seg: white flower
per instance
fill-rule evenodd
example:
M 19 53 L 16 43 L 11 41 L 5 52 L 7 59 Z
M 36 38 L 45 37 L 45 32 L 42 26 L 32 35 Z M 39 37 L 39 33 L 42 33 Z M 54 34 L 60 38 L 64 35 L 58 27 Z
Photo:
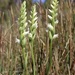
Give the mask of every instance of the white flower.
M 37 14 L 37 12 L 35 12 L 34 15 L 35 17 Z M 38 18 L 38 17 L 37 16 L 37 18 Z
M 33 28 L 37 28 L 38 26 L 36 21 L 32 26 Z
M 54 34 L 53 39 L 58 38 L 58 34 Z
M 36 30 L 38 26 L 36 22 Z
M 29 32 L 29 37 L 32 38 L 32 34 L 30 33 Z
M 49 9 L 49 12 L 52 13 L 53 13 L 53 11 Z
M 23 35 L 25 35 L 25 36 L 29 34 L 29 29 L 28 31 L 24 31 Z
M 54 27 L 50 24 L 48 24 L 47 27 L 51 30 L 53 31 L 54 29 Z
M 25 25 L 25 27 L 29 24 L 27 22 L 23 25 Z
M 48 33 L 48 29 L 46 29 L 47 34 Z
M 20 39 L 16 38 L 15 41 L 15 43 L 19 43 L 20 45 Z
M 32 20 L 36 21 L 38 17 L 36 17 Z
M 54 10 L 55 7 L 55 5 L 54 7 L 51 3 L 51 6 Z
M 48 18 L 51 19 L 52 19 L 52 16 L 48 15 Z
M 53 0 L 53 5 L 57 5 L 56 4 Z
M 58 24 L 58 20 L 57 21 L 56 19 L 55 24 Z

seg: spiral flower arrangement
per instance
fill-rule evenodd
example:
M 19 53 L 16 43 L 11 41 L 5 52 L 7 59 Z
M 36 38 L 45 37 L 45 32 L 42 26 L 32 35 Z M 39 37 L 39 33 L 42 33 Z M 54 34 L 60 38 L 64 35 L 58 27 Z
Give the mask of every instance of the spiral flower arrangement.
M 37 23 L 37 17 L 38 19 L 36 10 L 36 6 L 35 4 L 32 8 L 32 9 L 29 22 L 30 24 L 30 29 L 29 38 L 32 42 L 35 38 L 36 32 L 37 26 L 38 28 Z
M 28 64 L 27 58 L 28 60 L 28 54 L 26 49 L 27 37 L 29 40 L 29 44 L 31 52 L 33 67 L 32 68 L 33 72 L 32 70 L 33 74 L 34 75 L 36 75 L 36 70 L 35 61 L 35 57 L 34 53 L 35 55 L 34 50 L 34 42 L 36 35 L 36 31 L 38 26 L 37 23 L 37 17 L 38 19 L 36 9 L 36 5 L 33 5 L 32 8 L 30 16 L 30 21 L 29 19 L 27 23 L 27 18 L 26 5 L 26 1 L 24 1 L 21 6 L 20 15 L 19 20 L 18 18 L 19 24 L 19 29 L 20 37 L 20 41 L 18 40 L 19 41 L 22 48 L 22 53 L 23 51 L 22 55 L 23 54 L 22 58 L 23 56 L 23 66 L 24 68 L 23 73 L 24 75 L 28 75 L 27 62 Z M 49 57 L 48 62 L 46 66 L 46 70 L 45 75 L 48 75 L 51 67 L 52 65 L 52 46 L 53 38 L 54 40 L 57 36 L 58 38 L 58 34 L 55 34 L 55 27 L 58 22 L 57 17 L 58 13 L 57 15 L 58 5 L 58 1 L 57 0 L 53 0 L 51 6 L 52 9 L 49 9 L 49 16 L 48 14 L 49 21 L 47 25 L 48 32 L 49 34 L 50 44 Z M 27 29 L 27 25 L 29 25 L 29 28 L 27 32 Z
M 19 28 L 20 38 L 20 43 L 22 50 L 22 52 L 23 56 L 22 54 L 23 60 L 23 65 L 24 69 L 23 74 L 27 75 L 27 56 L 28 58 L 27 52 L 25 48 L 26 48 L 26 39 L 27 41 L 26 36 L 29 32 L 30 31 L 26 31 L 27 25 L 27 15 L 26 8 L 26 4 L 25 0 L 21 6 L 20 13 L 20 15 L 18 20 L 19 24 Z
M 53 39 L 57 38 L 58 36 L 58 34 L 55 34 L 55 27 L 58 22 L 57 18 L 58 12 L 57 14 L 58 6 L 58 1 L 56 0 L 52 0 L 51 9 L 49 9 L 49 16 L 48 14 L 49 21 L 47 25 L 49 35 L 50 43 L 49 56 L 48 62 L 46 68 L 46 74 L 44 75 L 48 75 L 51 67 L 52 65 L 52 45 Z
M 33 49 L 34 51 L 33 44 L 34 46 L 34 41 L 36 34 L 36 30 L 38 26 L 37 25 L 37 17 L 36 6 L 35 4 L 32 8 L 32 9 L 29 22 L 30 24 L 30 28 L 29 39 L 31 52 L 33 64 L 33 75 L 37 75 L 36 74 L 35 70 L 36 72 L 35 67 L 35 62 L 34 53 Z
M 27 38 L 26 37 L 30 38 L 29 39 L 30 46 L 32 58 L 33 64 L 33 75 L 35 75 L 35 62 L 33 49 L 33 45 L 36 34 L 36 30 L 38 26 L 37 25 L 37 15 L 36 8 L 35 4 L 32 8 L 29 22 L 30 27 L 29 28 L 27 32 L 27 27 L 28 23 L 27 22 L 27 18 L 26 5 L 26 1 L 24 1 L 21 6 L 20 15 L 18 20 L 19 22 L 19 28 L 20 38 L 20 42 L 17 38 L 17 41 L 19 41 L 22 48 L 22 53 L 23 51 L 22 55 L 23 53 L 23 65 L 24 69 L 23 74 L 28 75 L 27 69 L 27 65 L 28 61 L 27 63 L 28 55 L 26 48 Z

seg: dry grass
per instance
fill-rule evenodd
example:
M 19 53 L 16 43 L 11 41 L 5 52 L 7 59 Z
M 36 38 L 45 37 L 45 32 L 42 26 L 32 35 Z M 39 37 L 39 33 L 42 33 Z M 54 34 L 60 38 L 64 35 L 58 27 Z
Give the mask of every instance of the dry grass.
M 70 0 L 64 1 L 65 0 L 60 0 L 59 5 L 59 9 L 58 13 L 59 13 L 58 17 L 59 21 L 58 25 L 56 27 L 56 33 L 60 34 L 59 35 L 59 36 L 55 41 L 54 39 L 53 46 L 53 56 L 52 61 L 53 59 L 53 64 L 51 70 L 51 74 L 49 75 L 75 75 L 75 66 L 74 68 L 75 64 L 75 3 L 71 3 Z M 14 9 L 11 5 L 10 9 L 5 10 L 5 12 L 0 12 L 1 21 L 0 22 L 0 74 L 5 75 L 19 75 L 22 71 L 22 56 L 21 58 L 22 52 L 20 46 L 16 43 L 15 42 L 15 38 L 18 37 L 19 37 L 18 26 L 17 20 L 19 12 L 18 7 L 17 9 L 16 5 Z M 44 9 L 45 14 L 44 12 L 41 16 L 42 16 L 41 19 L 38 12 L 38 14 L 39 18 L 38 23 L 40 27 L 39 26 L 39 31 L 36 31 L 40 33 L 38 34 L 37 35 L 37 36 L 35 40 L 35 45 L 34 47 L 36 56 L 35 60 L 36 58 L 36 63 L 38 75 L 44 75 L 45 69 L 46 64 L 48 56 L 49 42 L 48 34 L 46 34 L 45 29 L 46 29 L 47 15 L 47 10 L 45 7 Z M 29 71 L 31 74 L 29 75 L 32 75 L 31 70 L 32 64 L 30 64 L 31 60 L 30 50 L 29 52 L 29 65 L 28 69 L 29 67 Z M 7 17 L 5 15 L 4 13 L 6 13 Z M 28 10 L 30 9 L 28 6 Z M 6 21 L 5 19 L 6 18 Z

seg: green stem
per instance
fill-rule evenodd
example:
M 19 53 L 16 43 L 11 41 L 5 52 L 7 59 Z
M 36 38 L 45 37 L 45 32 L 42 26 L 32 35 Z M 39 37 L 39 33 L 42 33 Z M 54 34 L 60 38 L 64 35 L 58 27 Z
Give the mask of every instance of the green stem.
M 35 62 L 33 49 L 33 40 L 30 44 L 31 53 L 32 57 L 33 65 L 33 75 L 35 75 Z
M 52 39 L 50 43 L 50 49 L 49 54 L 50 58 L 49 56 L 50 60 L 49 58 L 50 61 L 49 63 L 51 67 L 52 65 Z
M 26 75 L 27 75 L 27 54 L 25 52 L 25 48 L 22 49 L 23 55 L 23 68 L 24 66 L 23 74 Z
M 50 71 L 52 64 L 52 41 L 51 39 L 50 44 L 49 56 L 48 62 L 46 66 L 46 70 L 45 75 L 48 75 Z

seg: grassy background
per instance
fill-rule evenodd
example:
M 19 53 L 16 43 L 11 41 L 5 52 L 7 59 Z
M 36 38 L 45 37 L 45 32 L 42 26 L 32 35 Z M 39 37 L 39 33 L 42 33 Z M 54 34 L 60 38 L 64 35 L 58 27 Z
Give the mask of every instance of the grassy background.
M 19 39 L 19 33 L 18 29 L 19 25 L 17 21 L 18 21 L 20 6 L 21 2 L 20 4 L 17 3 L 13 0 L 0 0 L 0 74 L 3 75 L 21 75 L 23 67 L 22 64 L 22 53 L 20 45 L 15 42 L 15 40 L 18 36 Z M 53 56 L 52 61 L 53 59 L 53 64 L 51 70 L 51 74 L 49 75 L 74 75 L 75 71 L 75 66 L 74 68 L 75 62 L 75 2 L 73 2 L 70 0 L 60 0 L 59 3 L 58 18 L 59 22 L 57 26 L 56 27 L 56 33 L 60 34 L 59 35 L 59 37 L 55 40 L 53 42 Z M 36 36 L 34 48 L 35 52 L 36 67 L 38 75 L 44 75 L 45 66 L 47 61 L 48 56 L 49 42 L 48 34 L 46 34 L 45 29 L 46 31 L 47 14 L 47 8 L 50 8 L 50 4 L 51 2 L 50 0 L 46 0 L 48 1 L 43 5 L 42 6 L 42 11 L 38 8 L 40 8 L 37 4 L 37 10 L 39 19 L 38 20 L 38 25 L 40 26 L 39 31 L 39 38 L 37 37 Z M 32 75 L 32 66 L 31 61 L 32 63 L 31 56 L 28 43 L 27 44 L 27 48 L 29 51 L 29 56 L 28 61 L 29 61 L 28 65 L 28 70 L 30 73 L 30 75 Z M 26 0 L 27 2 L 27 9 L 28 19 L 30 13 L 31 7 L 33 4 L 32 5 L 31 0 Z M 40 11 L 42 12 L 40 15 Z M 37 31 L 38 33 L 38 30 Z

